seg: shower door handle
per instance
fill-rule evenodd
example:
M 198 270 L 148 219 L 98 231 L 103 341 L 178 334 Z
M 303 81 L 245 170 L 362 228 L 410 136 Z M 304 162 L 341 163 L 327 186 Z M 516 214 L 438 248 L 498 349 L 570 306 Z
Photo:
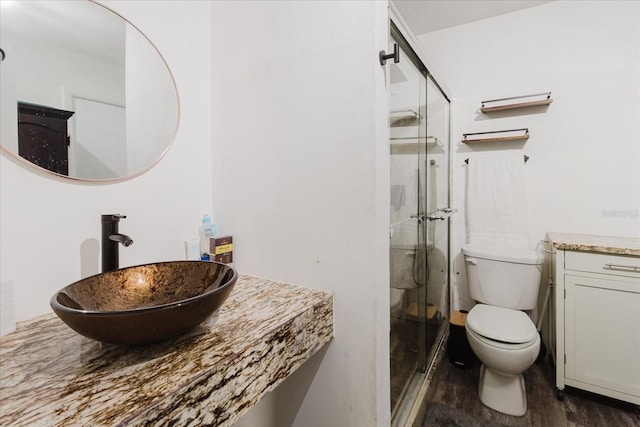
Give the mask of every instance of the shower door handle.
M 444 220 L 449 217 L 440 211 L 442 210 L 437 209 L 427 214 L 427 219 L 430 221 L 440 220 Z
M 419 224 L 423 224 L 421 223 L 425 220 L 424 215 L 418 214 L 411 214 L 410 217 L 412 219 L 417 219 Z
M 449 218 L 453 213 L 457 212 L 457 209 L 447 207 L 445 208 L 439 208 L 433 211 L 428 214 L 427 219 L 430 221 L 441 220 L 445 220 Z

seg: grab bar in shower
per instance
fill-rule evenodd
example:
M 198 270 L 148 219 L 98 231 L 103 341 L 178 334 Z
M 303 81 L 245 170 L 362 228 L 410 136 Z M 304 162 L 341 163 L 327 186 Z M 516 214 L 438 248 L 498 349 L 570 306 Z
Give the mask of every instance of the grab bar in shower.
M 424 215 L 415 214 L 411 214 L 410 217 L 392 224 L 389 227 L 390 229 L 411 221 L 416 220 L 420 223 L 425 220 L 424 219 Z
M 394 228 L 400 225 L 416 220 L 418 224 L 422 224 L 423 223 L 425 219 L 424 215 L 420 214 L 411 214 L 410 217 L 392 224 L 390 224 L 389 229 L 389 239 L 393 238 L 393 233 Z
M 529 159 L 530 157 L 526 155 L 522 156 L 524 157 L 524 162 L 526 163 Z M 465 164 L 469 164 L 469 158 L 468 158 L 464 160 L 464 162 Z

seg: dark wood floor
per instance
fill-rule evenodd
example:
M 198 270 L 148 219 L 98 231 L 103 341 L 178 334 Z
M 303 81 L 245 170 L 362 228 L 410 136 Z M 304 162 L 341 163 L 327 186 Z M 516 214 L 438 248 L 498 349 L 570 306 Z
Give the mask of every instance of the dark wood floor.
M 413 376 L 417 369 L 418 355 L 418 343 L 419 323 L 415 318 L 407 317 L 403 318 L 392 316 L 391 321 L 390 346 L 390 372 L 391 376 L 390 383 L 391 387 L 390 394 L 392 411 L 396 406 L 407 383 Z M 439 325 L 444 320 L 438 315 L 432 320 L 427 321 L 426 328 L 426 353 L 428 354 L 437 337 Z
M 565 390 L 563 402 L 556 399 L 555 372 L 547 358 L 537 363 L 525 372 L 525 379 L 528 403 L 528 410 L 524 417 L 515 417 L 503 414 L 488 408 L 481 403 L 478 397 L 477 388 L 479 377 L 480 363 L 476 363 L 470 369 L 462 369 L 452 366 L 445 355 L 439 364 L 435 375 L 433 396 L 429 403 L 422 426 L 554 426 L 635 427 L 640 426 L 640 413 L 637 406 L 580 390 L 569 388 Z
M 395 407 L 402 393 L 407 382 L 415 371 L 417 364 L 417 344 L 418 322 L 411 320 L 392 317 L 391 322 L 390 345 L 390 370 L 391 378 L 390 385 L 391 409 Z

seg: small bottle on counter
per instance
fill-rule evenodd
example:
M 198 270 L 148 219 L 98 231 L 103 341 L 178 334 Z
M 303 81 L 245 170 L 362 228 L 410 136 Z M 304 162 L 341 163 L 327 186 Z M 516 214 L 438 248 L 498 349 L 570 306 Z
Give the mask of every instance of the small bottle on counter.
M 202 223 L 199 228 L 200 246 L 200 252 L 201 260 L 209 261 L 210 242 L 210 238 L 214 237 L 216 233 L 216 229 L 215 224 L 211 220 L 208 214 L 203 215 Z

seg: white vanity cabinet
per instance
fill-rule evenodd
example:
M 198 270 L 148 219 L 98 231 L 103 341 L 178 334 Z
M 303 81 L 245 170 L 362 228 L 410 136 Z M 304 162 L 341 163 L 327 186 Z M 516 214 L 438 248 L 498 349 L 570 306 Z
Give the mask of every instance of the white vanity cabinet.
M 550 342 L 556 365 L 556 384 L 558 391 L 558 399 L 562 399 L 565 386 L 571 386 L 640 405 L 640 256 L 606 252 L 592 252 L 579 245 L 562 245 L 551 238 L 555 251 L 550 271 L 555 288 L 551 318 L 555 323 L 555 338 Z M 608 246 L 595 249 L 605 250 Z

